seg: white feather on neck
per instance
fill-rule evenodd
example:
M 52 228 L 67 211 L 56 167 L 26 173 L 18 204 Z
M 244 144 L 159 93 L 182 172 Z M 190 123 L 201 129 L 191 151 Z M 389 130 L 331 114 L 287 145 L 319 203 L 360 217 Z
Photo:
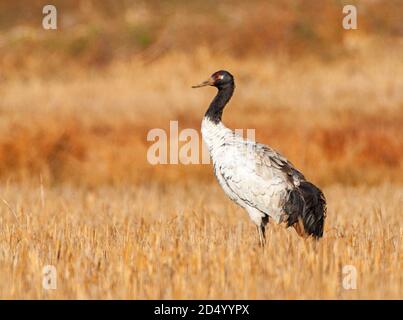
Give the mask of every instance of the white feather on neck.
M 231 129 L 227 128 L 222 122 L 215 123 L 208 118 L 209 117 L 204 117 L 201 126 L 201 131 L 203 139 L 207 146 L 209 150 L 211 157 L 213 151 L 218 147 L 222 145 L 227 139 L 233 137 L 234 133 Z

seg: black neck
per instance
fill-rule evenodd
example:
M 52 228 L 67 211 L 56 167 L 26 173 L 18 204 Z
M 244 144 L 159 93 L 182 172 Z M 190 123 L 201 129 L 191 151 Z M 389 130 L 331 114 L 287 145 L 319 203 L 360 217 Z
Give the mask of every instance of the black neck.
M 221 122 L 221 121 L 223 110 L 225 106 L 231 98 L 233 94 L 235 86 L 233 82 L 220 87 L 218 87 L 218 92 L 217 94 L 211 103 L 205 115 L 205 117 L 209 118 L 212 122 L 217 123 Z

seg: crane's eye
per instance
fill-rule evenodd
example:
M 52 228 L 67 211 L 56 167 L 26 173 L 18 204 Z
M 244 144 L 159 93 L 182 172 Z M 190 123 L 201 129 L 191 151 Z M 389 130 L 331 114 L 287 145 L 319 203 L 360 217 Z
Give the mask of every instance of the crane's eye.
M 217 74 L 213 74 L 212 77 L 215 82 L 218 81 L 222 80 L 226 77 L 225 76 L 224 74 L 216 73 Z

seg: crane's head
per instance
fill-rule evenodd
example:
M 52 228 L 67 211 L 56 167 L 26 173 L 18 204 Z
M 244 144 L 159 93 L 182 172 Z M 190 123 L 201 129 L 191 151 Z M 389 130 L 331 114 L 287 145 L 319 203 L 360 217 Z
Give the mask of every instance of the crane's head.
M 207 86 L 214 86 L 218 88 L 219 89 L 224 87 L 228 85 L 234 85 L 234 78 L 229 72 L 224 70 L 220 70 L 212 74 L 209 79 L 208 79 L 197 85 L 191 87 L 193 88 L 197 88 Z

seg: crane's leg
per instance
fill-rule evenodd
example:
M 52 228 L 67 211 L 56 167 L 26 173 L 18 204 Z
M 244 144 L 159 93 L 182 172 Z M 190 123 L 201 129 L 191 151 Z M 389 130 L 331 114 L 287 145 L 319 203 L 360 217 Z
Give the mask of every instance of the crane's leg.
M 257 227 L 257 228 L 259 236 L 259 243 L 261 247 L 264 247 L 266 239 L 265 238 L 265 227 L 262 225 L 258 226 Z
M 266 242 L 265 231 L 266 226 L 269 220 L 268 216 L 264 216 L 261 221 L 260 225 L 257 226 L 259 237 L 260 246 L 263 247 L 264 247 Z
M 247 206 L 246 209 L 251 219 L 254 223 L 256 225 L 259 237 L 259 243 L 261 247 L 264 247 L 265 243 L 265 228 L 267 224 L 269 221 L 269 216 L 261 211 L 260 211 L 255 208 Z

